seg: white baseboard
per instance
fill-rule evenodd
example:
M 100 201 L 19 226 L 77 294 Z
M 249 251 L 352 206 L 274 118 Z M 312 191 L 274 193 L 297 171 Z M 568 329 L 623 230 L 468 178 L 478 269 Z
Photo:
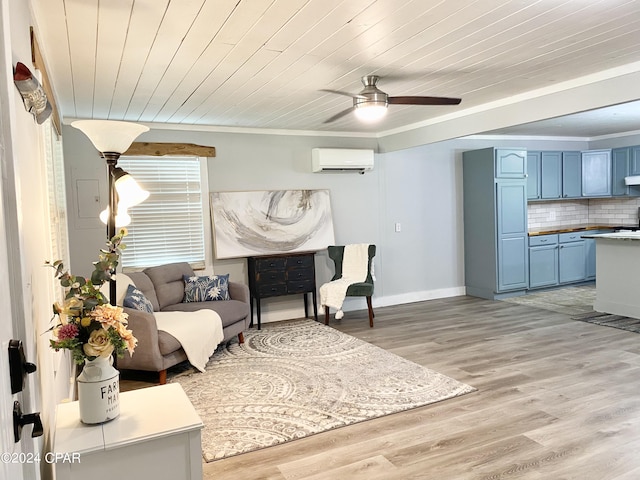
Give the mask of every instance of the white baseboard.
M 404 294 L 380 297 L 380 298 L 373 297 L 373 306 L 383 307 L 430 300 L 441 298 L 446 298 L 465 295 L 466 291 L 465 287 L 454 287 L 449 288 L 415 292 Z
M 465 287 L 451 287 L 453 288 L 438 289 L 426 291 L 414 292 L 403 294 L 379 297 L 373 296 L 372 303 L 374 308 L 397 305 L 450 297 L 463 296 L 466 292 Z M 261 317 L 261 323 L 267 323 L 300 318 L 304 318 L 304 310 L 301 305 L 299 308 L 275 308 L 269 311 L 263 311 Z M 362 297 L 352 297 L 345 299 L 342 310 L 346 312 L 367 309 L 366 300 Z M 318 302 L 318 314 L 321 321 L 324 317 L 324 310 Z M 313 315 L 311 303 L 309 301 L 309 315 Z M 256 322 L 254 313 L 254 323 Z

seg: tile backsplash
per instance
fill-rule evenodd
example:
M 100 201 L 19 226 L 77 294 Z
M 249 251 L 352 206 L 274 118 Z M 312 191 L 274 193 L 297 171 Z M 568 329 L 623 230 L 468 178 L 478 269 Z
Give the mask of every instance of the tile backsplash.
M 640 205 L 640 197 L 628 198 L 583 199 L 540 202 L 528 202 L 528 216 L 529 228 L 567 226 L 584 224 L 613 225 L 638 225 L 638 209 Z

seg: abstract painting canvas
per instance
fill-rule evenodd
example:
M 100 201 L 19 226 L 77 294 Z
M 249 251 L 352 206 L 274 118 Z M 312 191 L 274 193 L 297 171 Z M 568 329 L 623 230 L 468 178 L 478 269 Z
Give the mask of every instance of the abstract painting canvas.
M 216 259 L 220 259 L 273 254 L 321 250 L 335 243 L 330 201 L 329 190 L 276 190 L 272 191 L 214 192 L 210 195 Z

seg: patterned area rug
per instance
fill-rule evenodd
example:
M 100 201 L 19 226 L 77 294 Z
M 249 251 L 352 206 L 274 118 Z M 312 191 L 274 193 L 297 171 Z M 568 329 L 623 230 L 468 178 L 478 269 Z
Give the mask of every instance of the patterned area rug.
M 202 434 L 203 457 L 207 462 L 282 443 L 346 425 L 422 406 L 472 392 L 474 388 L 310 319 L 265 325 L 262 330 L 245 331 L 245 344 L 239 345 L 235 340 L 218 349 L 207 364 L 206 372 L 179 375 L 169 381 L 181 384 L 205 424 Z
M 571 315 L 579 315 L 593 311 L 593 305 L 595 300 L 596 290 L 594 285 L 581 285 L 579 286 L 559 288 L 540 292 L 529 293 L 521 296 L 504 299 L 505 302 L 521 304 L 556 312 Z
M 573 317 L 572 319 L 623 330 L 640 333 L 640 320 L 624 316 L 617 315 L 593 311 L 592 311 L 585 314 Z

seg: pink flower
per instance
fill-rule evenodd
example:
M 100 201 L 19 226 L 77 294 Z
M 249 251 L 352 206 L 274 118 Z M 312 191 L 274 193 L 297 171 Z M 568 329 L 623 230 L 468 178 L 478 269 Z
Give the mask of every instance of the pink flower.
M 63 325 L 58 329 L 57 336 L 59 340 L 73 339 L 77 336 L 79 331 L 77 325 L 72 323 L 67 324 Z

